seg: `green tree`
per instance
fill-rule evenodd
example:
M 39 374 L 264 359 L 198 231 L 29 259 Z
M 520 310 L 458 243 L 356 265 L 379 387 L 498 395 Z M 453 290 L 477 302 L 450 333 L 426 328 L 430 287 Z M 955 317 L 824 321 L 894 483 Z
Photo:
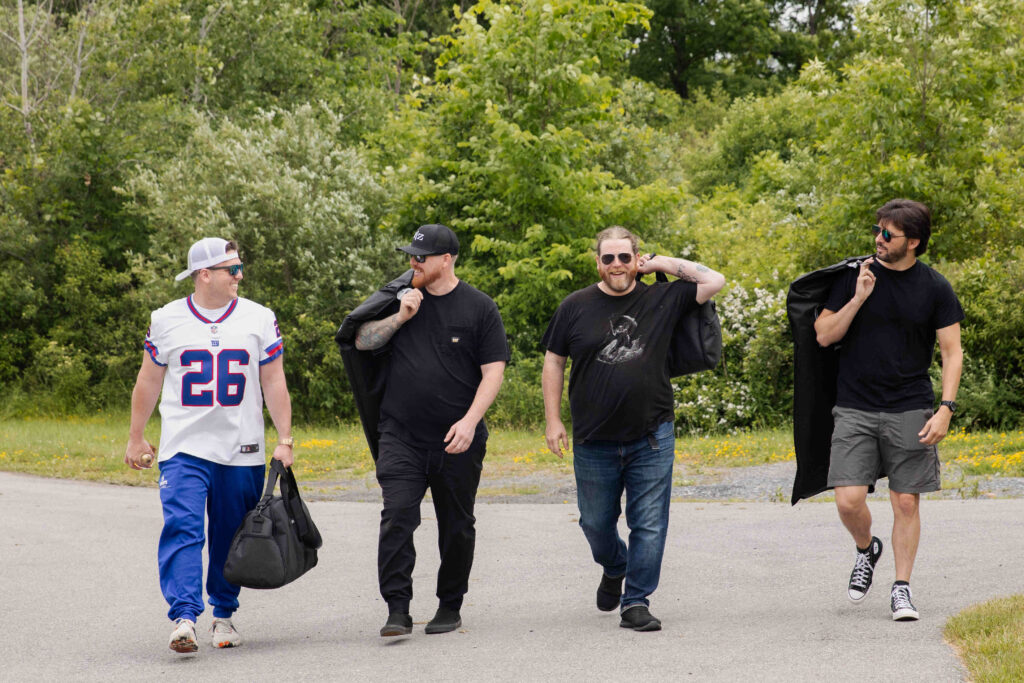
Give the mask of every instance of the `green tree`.
M 669 87 L 686 99 L 698 88 L 709 89 L 717 83 L 733 94 L 741 94 L 758 88 L 755 82 L 763 78 L 769 69 L 767 61 L 781 41 L 771 25 L 771 12 L 762 0 L 647 0 L 646 4 L 653 11 L 648 27 L 633 30 L 637 44 L 631 63 L 634 74 L 662 87 Z

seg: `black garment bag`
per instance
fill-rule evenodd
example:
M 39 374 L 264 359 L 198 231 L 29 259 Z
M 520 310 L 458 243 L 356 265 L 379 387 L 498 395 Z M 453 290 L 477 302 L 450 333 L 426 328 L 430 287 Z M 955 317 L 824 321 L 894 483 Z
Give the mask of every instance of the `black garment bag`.
M 399 292 L 410 287 L 414 271 L 409 269 L 399 277 L 386 284 L 370 296 L 344 319 L 335 336 L 349 381 L 366 438 L 374 461 L 378 456 L 380 407 L 384 392 L 389 361 L 389 345 L 373 351 L 356 350 L 355 341 L 358 330 L 363 323 L 384 318 L 398 311 L 400 305 L 397 297 Z
M 814 323 L 827 300 L 835 280 L 850 269 L 857 269 L 868 256 L 847 257 L 838 263 L 801 276 L 790 285 L 786 304 L 794 345 L 794 384 L 793 417 L 794 445 L 797 468 L 790 503 L 794 505 L 800 500 L 828 490 L 827 481 L 834 424 L 831 412 L 837 397 L 838 351 L 839 343 L 823 348 L 818 344 Z

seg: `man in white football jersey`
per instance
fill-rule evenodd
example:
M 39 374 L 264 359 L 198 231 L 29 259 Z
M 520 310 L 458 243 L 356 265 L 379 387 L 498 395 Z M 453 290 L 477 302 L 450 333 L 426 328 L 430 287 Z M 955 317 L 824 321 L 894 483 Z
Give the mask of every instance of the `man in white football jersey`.
M 283 366 L 283 342 L 272 310 L 236 295 L 243 268 L 235 243 L 219 238 L 204 238 L 190 247 L 187 268 L 175 280 L 193 277 L 194 293 L 154 311 L 144 344 L 145 353 L 132 397 L 130 433 L 124 460 L 132 469 L 150 468 L 155 449 L 143 437 L 144 428 L 159 399 L 161 430 L 159 453 L 159 487 L 165 522 L 157 550 L 161 590 L 170 607 L 168 617 L 176 623 L 169 642 L 171 650 L 184 653 L 197 651 L 195 620 L 203 612 L 202 559 L 205 517 L 208 513 L 209 555 L 206 588 L 213 614 L 210 637 L 215 648 L 240 646 L 241 640 L 230 619 L 238 606 L 239 586 L 227 582 L 222 573 L 230 543 L 245 514 L 256 505 L 262 493 L 266 460 L 264 437 L 263 399 L 280 436 L 272 455 L 286 466 L 292 465 L 291 406 Z

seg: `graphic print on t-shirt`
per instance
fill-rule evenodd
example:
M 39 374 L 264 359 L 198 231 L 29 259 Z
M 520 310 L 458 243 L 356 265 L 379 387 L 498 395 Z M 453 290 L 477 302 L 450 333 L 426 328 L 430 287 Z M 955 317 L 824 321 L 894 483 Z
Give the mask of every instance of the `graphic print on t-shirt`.
M 603 343 L 597 358 L 599 362 L 612 365 L 622 363 L 638 357 L 643 353 L 644 348 L 640 341 L 639 337 L 634 338 L 638 327 L 637 322 L 633 317 L 626 315 L 619 315 L 609 318 L 609 331 Z

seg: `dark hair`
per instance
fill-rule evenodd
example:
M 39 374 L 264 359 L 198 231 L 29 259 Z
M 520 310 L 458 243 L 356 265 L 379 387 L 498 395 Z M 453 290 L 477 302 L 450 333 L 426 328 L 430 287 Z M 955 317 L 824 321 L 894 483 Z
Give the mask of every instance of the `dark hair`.
M 885 221 L 891 223 L 902 231 L 910 239 L 918 239 L 919 243 L 915 249 L 915 255 L 922 256 L 926 251 L 931 232 L 931 214 L 929 209 L 925 204 L 907 199 L 892 199 L 876 211 L 876 219 L 879 224 Z
M 614 239 L 627 239 L 630 241 L 632 250 L 635 254 L 638 250 L 638 240 L 636 236 L 624 227 L 616 225 L 613 225 L 599 232 L 596 238 L 595 250 L 599 256 L 600 254 L 601 245 L 603 241 Z

